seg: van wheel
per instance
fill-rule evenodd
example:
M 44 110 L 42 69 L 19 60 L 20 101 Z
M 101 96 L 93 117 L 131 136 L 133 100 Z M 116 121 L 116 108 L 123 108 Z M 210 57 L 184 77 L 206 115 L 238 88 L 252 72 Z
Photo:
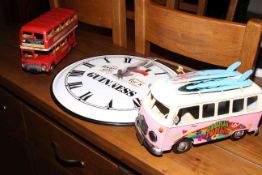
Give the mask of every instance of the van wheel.
M 246 134 L 246 130 L 238 130 L 240 131 L 235 131 L 231 136 L 231 140 L 235 141 L 240 139 L 244 137 Z
M 182 139 L 175 144 L 174 144 L 172 149 L 173 149 L 174 152 L 180 154 L 178 153 L 183 153 L 191 149 L 192 145 L 192 141 L 190 139 L 184 138 Z

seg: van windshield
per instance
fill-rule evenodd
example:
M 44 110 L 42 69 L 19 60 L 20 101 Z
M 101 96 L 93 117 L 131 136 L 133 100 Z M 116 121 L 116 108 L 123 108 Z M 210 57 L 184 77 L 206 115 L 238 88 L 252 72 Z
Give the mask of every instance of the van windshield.
M 151 108 L 155 116 L 159 117 L 163 119 L 167 119 L 168 114 L 169 112 L 169 108 L 164 105 L 155 98 L 152 93 L 149 93 L 147 100 L 148 100 Z

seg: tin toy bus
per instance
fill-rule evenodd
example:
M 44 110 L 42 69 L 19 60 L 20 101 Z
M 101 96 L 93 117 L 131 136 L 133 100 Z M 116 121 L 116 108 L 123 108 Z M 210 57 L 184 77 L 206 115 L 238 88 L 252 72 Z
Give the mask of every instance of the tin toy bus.
M 233 140 L 238 140 L 244 137 L 246 133 L 252 133 L 258 134 L 259 126 L 261 122 L 262 108 L 262 91 L 260 87 L 247 78 L 252 74 L 251 70 L 243 74 L 234 70 L 240 65 L 239 61 L 225 70 L 208 70 L 192 72 L 178 75 L 172 80 L 160 80 L 156 82 L 151 86 L 150 91 L 142 102 L 138 117 L 135 122 L 138 140 L 153 154 L 159 156 L 166 151 L 172 150 L 176 153 L 182 153 L 187 151 L 194 145 L 229 137 Z
M 55 8 L 30 22 L 23 26 L 20 31 L 20 46 L 21 54 L 22 68 L 28 71 L 33 72 L 49 72 L 53 70 L 56 64 L 58 64 L 66 54 L 70 51 L 72 47 L 76 46 L 76 36 L 75 32 L 78 25 L 77 16 L 73 10 L 61 8 Z
M 22 68 L 28 71 L 33 72 L 52 72 L 57 64 L 58 64 L 71 49 L 73 47 L 77 44 L 76 43 L 75 31 L 73 31 L 67 35 L 67 37 L 62 40 L 53 47 L 53 48 L 48 51 L 37 50 L 33 49 L 19 49 L 21 50 L 21 54 Z

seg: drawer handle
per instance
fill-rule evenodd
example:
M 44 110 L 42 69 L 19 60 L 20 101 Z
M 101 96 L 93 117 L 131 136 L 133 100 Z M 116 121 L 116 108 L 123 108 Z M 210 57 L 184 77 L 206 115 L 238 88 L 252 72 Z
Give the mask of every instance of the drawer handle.
M 78 167 L 82 168 L 85 167 L 85 163 L 84 161 L 76 160 L 65 159 L 63 158 L 62 157 L 58 150 L 58 145 L 57 143 L 53 141 L 52 144 L 54 151 L 56 159 L 62 166 L 69 167 Z
M 3 105 L 1 105 L 1 110 L 5 111 L 7 108 L 7 106 Z

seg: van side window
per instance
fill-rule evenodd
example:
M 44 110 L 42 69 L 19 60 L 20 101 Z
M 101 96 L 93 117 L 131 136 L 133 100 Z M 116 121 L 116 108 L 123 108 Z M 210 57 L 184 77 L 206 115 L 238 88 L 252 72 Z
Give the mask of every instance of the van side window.
M 219 102 L 218 105 L 218 115 L 222 115 L 230 113 L 229 112 L 229 106 L 230 102 L 228 101 L 221 101 L 223 102 Z
M 213 103 L 209 103 L 211 104 L 207 104 L 203 105 L 203 118 L 211 117 L 214 116 L 215 106 L 215 104 Z
M 247 100 L 247 109 L 248 111 L 253 110 L 255 110 L 257 106 L 257 100 L 258 100 L 257 96 L 251 96 L 253 97 L 249 97 Z
M 236 99 L 238 100 L 234 100 L 233 103 L 233 112 L 238 112 L 242 111 L 244 106 L 243 107 L 244 103 L 244 99 Z
M 191 107 L 181 108 L 178 113 L 177 115 L 179 119 L 179 121 L 183 121 L 181 122 L 186 121 L 184 122 L 196 119 L 200 118 L 199 117 L 199 106 L 193 106 Z

